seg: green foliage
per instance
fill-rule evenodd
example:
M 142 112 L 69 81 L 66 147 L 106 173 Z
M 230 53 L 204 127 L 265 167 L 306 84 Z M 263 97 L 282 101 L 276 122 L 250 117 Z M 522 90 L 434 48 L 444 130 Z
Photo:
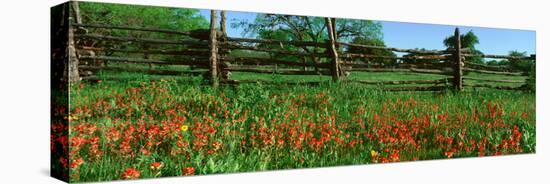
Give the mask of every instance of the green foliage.
M 147 6 L 116 4 L 103 3 L 81 2 L 80 7 L 82 17 L 84 23 L 95 24 L 101 24 L 116 25 L 138 27 L 143 27 L 158 28 L 182 31 L 188 31 L 203 28 L 208 28 L 208 20 L 199 15 L 199 10 L 194 9 L 174 8 Z M 131 36 L 146 36 L 151 33 L 133 31 Z M 125 31 L 120 31 L 117 33 L 123 35 Z
M 485 63 L 488 65 L 508 65 L 509 63 L 509 61 L 507 60 L 497 60 L 493 59 L 493 60 L 486 61 Z
M 280 29 L 276 30 L 259 30 L 258 33 L 258 37 L 263 39 L 286 40 L 299 40 L 301 39 L 296 39 L 294 35 L 284 30 Z M 280 50 L 296 52 L 306 52 L 311 51 L 306 47 L 297 47 L 293 45 L 284 45 L 282 48 L 280 45 L 268 44 L 259 44 L 258 47 L 263 48 Z M 296 56 L 284 54 L 273 53 L 269 53 L 269 57 L 274 58 L 281 59 L 299 61 L 297 60 L 303 59 Z
M 185 31 L 208 28 L 209 23 L 206 18 L 202 17 L 196 9 L 175 8 L 148 6 L 131 5 L 87 2 L 79 2 L 83 24 L 96 24 L 122 26 L 139 27 Z M 88 33 L 124 37 L 165 39 L 170 40 L 187 38 L 186 36 L 170 34 L 159 33 L 140 31 L 132 31 L 111 29 L 89 28 Z M 115 44 L 106 41 L 98 42 L 90 39 L 86 45 L 100 47 L 109 47 L 121 49 L 181 49 L 185 46 L 174 45 L 170 45 L 170 48 L 156 44 L 124 43 L 118 42 Z M 182 58 L 175 56 L 164 56 L 157 55 L 148 57 L 152 59 L 175 60 Z M 124 57 L 144 57 L 143 55 L 116 53 L 105 53 L 105 55 L 112 55 Z
M 464 48 L 475 48 L 475 44 L 479 44 L 479 38 L 474 34 L 472 30 L 471 30 L 466 33 L 467 34 L 462 34 L 460 35 L 461 47 Z M 448 37 L 446 37 L 443 42 L 446 47 L 454 49 L 455 47 L 456 42 L 455 39 L 456 39 L 454 35 Z
M 265 53 L 266 52 L 262 52 L 247 50 L 232 50 L 229 54 L 229 56 L 234 57 L 245 57 L 262 58 L 268 58 L 270 57 L 269 54 Z
M 531 92 L 535 93 L 536 91 L 536 64 L 533 64 L 531 67 L 529 74 L 529 77 L 526 82 L 527 82 L 527 87 Z
M 352 47 L 348 49 L 348 53 L 354 53 L 370 55 L 382 56 L 391 57 L 396 57 L 395 53 L 392 52 L 392 51 L 380 49 L 362 48 Z M 355 37 L 351 43 L 358 44 L 376 46 L 384 47 L 386 46 L 382 39 L 371 39 L 364 37 Z M 386 65 L 392 65 L 396 63 L 397 61 L 396 59 L 388 58 L 373 58 L 368 60 L 374 62 L 379 63 L 383 63 Z
M 71 169 L 71 181 L 77 182 L 120 179 L 123 172 L 130 167 L 140 171 L 140 178 L 148 178 L 183 175 L 183 168 L 193 167 L 197 175 L 208 174 L 347 165 L 381 163 L 388 161 L 406 161 L 505 154 L 534 153 L 536 144 L 535 117 L 535 96 L 531 94 L 492 90 L 458 94 L 396 93 L 367 89 L 360 85 L 334 84 L 314 87 L 300 86 L 277 88 L 256 84 L 216 89 L 194 85 L 184 85 L 171 80 L 152 81 L 145 80 L 125 83 L 108 81 L 93 85 L 87 83 L 71 88 L 71 115 L 79 119 L 70 121 L 70 141 L 76 137 L 88 140 L 100 139 L 97 148 L 103 155 L 95 156 L 93 141 L 87 141 L 78 149 L 72 146 L 73 158 L 85 160 L 80 166 Z M 188 125 L 190 130 L 173 132 L 172 127 L 181 124 Z M 130 155 L 121 151 L 123 140 L 129 140 Z M 153 170 L 150 165 L 153 161 L 162 163 L 160 170 Z M 315 140 L 326 138 L 318 148 Z M 147 143 L 159 141 L 158 145 Z M 204 147 L 199 146 L 204 139 Z
M 244 28 L 243 36 L 252 36 L 264 39 L 272 39 L 292 41 L 304 41 L 325 42 L 328 38 L 328 32 L 326 26 L 325 19 L 321 17 L 298 16 L 288 15 L 264 14 L 258 14 L 254 22 L 241 21 L 241 22 L 232 24 L 233 29 L 239 27 Z M 372 41 L 383 45 L 382 39 L 383 35 L 381 31 L 382 27 L 380 23 L 368 20 L 337 19 L 336 24 L 336 31 L 338 40 L 346 42 L 357 41 L 365 42 Z M 277 45 L 259 44 L 260 47 L 276 49 L 283 49 L 289 51 L 309 53 L 325 53 L 327 48 L 319 47 L 304 46 L 298 47 L 290 45 L 286 45 L 282 48 Z M 292 56 L 281 54 L 272 54 L 271 58 L 283 59 L 306 62 L 324 62 L 318 58 Z M 383 55 L 388 53 L 379 53 Z
M 287 40 L 314 41 L 323 41 L 328 39 L 328 34 L 325 21 L 323 17 L 298 16 L 290 15 L 262 14 L 258 14 L 254 22 L 252 23 L 245 21 L 232 24 L 232 27 L 243 27 L 244 31 L 243 34 L 254 36 L 261 38 L 273 38 L 278 37 Z M 336 31 L 338 39 L 342 41 L 351 41 L 357 37 L 361 37 L 371 39 L 382 39 L 383 35 L 381 31 L 382 25 L 378 22 L 367 20 L 337 19 L 336 24 Z M 271 32 L 278 32 L 281 31 L 287 34 L 276 33 L 274 34 Z
M 516 69 L 520 70 L 524 72 L 530 72 L 534 66 L 535 64 L 536 63 L 532 60 L 518 59 L 510 59 L 509 62 L 512 67 Z M 520 57 L 527 57 L 527 53 L 525 52 L 514 51 L 510 51 L 509 54 L 509 56 Z
M 403 62 L 406 63 L 425 62 L 440 62 L 440 60 L 433 59 L 425 60 L 427 59 L 418 60 L 414 59 L 407 58 L 403 59 Z M 432 54 L 425 54 L 413 53 L 409 53 L 402 56 L 405 57 L 422 56 L 430 55 L 434 55 Z M 429 49 L 421 48 L 415 48 L 418 50 L 422 51 L 426 51 Z
M 535 92 L 536 90 L 536 64 L 534 60 L 526 59 L 510 59 L 510 60 L 506 62 L 513 68 L 517 70 L 519 70 L 523 72 L 528 73 L 527 86 L 527 87 L 530 91 Z M 526 57 L 528 53 L 514 50 L 509 52 L 509 56 L 520 57 Z
M 475 33 L 471 30 L 466 33 L 467 34 L 462 34 L 460 35 L 460 39 L 461 47 L 464 48 L 469 48 L 471 52 L 471 54 L 478 55 L 483 54 L 483 53 L 475 48 L 475 45 L 479 44 L 479 38 L 474 34 Z M 445 46 L 449 49 L 453 49 L 455 48 L 456 40 L 455 42 L 456 38 L 453 34 L 452 36 L 446 37 L 443 42 Z M 475 56 L 477 57 L 472 57 L 468 58 L 469 63 L 470 62 L 477 63 L 483 63 L 483 58 L 479 57 Z

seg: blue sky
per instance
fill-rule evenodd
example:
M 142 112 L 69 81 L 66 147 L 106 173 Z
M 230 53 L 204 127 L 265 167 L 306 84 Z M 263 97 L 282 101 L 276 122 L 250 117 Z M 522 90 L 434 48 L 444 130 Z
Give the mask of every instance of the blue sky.
M 382 25 L 383 38 L 387 46 L 392 47 L 408 49 L 418 48 L 435 49 L 443 49 L 445 48 L 442 42 L 444 38 L 454 33 L 455 26 L 449 25 L 423 24 L 385 21 L 379 21 Z M 479 50 L 487 54 L 494 54 L 505 55 L 512 50 L 516 50 L 530 54 L 535 54 L 536 48 L 536 36 L 535 31 L 507 29 L 501 29 L 463 26 L 458 26 L 462 33 L 472 30 L 478 37 L 481 42 L 475 47 Z M 239 12 L 229 11 L 226 13 L 227 21 L 228 35 L 232 37 L 242 37 L 242 29 L 237 29 L 231 28 L 231 24 L 242 20 L 246 20 L 250 22 L 254 21 L 257 13 Z M 199 13 L 208 19 L 210 15 L 210 10 L 201 10 Z

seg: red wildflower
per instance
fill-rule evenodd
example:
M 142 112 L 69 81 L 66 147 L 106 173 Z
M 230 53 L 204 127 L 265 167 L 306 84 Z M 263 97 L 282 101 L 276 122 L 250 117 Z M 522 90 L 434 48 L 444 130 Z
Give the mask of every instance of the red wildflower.
M 397 150 L 393 150 L 391 154 L 389 156 L 392 162 L 396 162 L 400 160 L 399 157 L 399 151 Z
M 150 165 L 150 169 L 153 170 L 158 170 L 162 167 L 162 163 L 160 162 L 155 162 L 151 164 Z
M 216 141 L 211 145 L 213 146 L 213 150 L 216 151 L 220 149 L 222 145 L 221 142 L 217 141 Z
M 454 154 L 454 151 L 453 150 L 445 152 L 445 156 L 447 156 L 447 158 L 451 158 Z
M 194 175 L 195 173 L 195 168 L 193 167 L 187 167 L 182 170 L 182 174 L 183 176 L 187 176 Z
M 77 158 L 79 159 L 72 160 L 70 164 L 70 168 L 73 169 L 77 168 L 84 163 L 84 160 L 81 158 Z
M 86 140 L 85 139 L 81 137 L 76 136 L 72 138 L 71 141 L 71 147 L 78 148 L 82 145 L 85 144 Z
M 127 168 L 123 174 L 122 173 L 122 178 L 125 179 L 136 179 L 140 177 L 140 173 L 139 170 L 138 170 L 134 168 L 128 168 L 128 170 Z
M 528 114 L 524 112 L 522 112 L 521 117 L 522 118 L 526 120 L 528 119 Z

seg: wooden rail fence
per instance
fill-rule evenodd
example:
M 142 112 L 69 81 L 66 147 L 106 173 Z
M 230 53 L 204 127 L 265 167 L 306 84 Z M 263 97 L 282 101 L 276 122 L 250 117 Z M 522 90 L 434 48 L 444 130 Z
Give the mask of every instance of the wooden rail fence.
M 191 76 L 204 75 L 215 88 L 220 84 L 265 83 L 274 83 L 273 81 L 259 80 L 233 80 L 230 76 L 230 72 L 246 72 L 291 75 L 329 75 L 333 81 L 357 83 L 368 85 L 381 85 L 382 89 L 390 91 L 429 91 L 453 88 L 459 91 L 466 87 L 517 90 L 524 89 L 526 81 L 522 80 L 488 79 L 468 77 L 463 73 L 471 72 L 476 73 L 507 76 L 525 76 L 529 74 L 509 66 L 496 66 L 471 62 L 467 59 L 474 57 L 506 59 L 511 61 L 522 60 L 535 60 L 535 54 L 528 57 L 517 57 L 501 55 L 475 55 L 470 53 L 468 49 L 461 48 L 460 31 L 456 28 L 454 34 L 456 39 L 454 47 L 459 49 L 434 50 L 405 49 L 338 42 L 333 25 L 337 19 L 331 18 L 324 18 L 329 40 L 323 42 L 301 41 L 291 41 L 228 37 L 225 29 L 225 12 L 221 10 L 220 31 L 217 27 L 218 19 L 216 10 L 211 10 L 210 28 L 206 30 L 183 31 L 114 25 L 83 24 L 77 13 L 78 6 L 73 6 L 75 19 L 70 22 L 70 42 L 75 49 L 73 51 L 79 64 L 76 72 L 83 79 L 98 79 L 94 74 L 98 71 L 117 71 L 140 72 L 157 75 Z M 405 80 L 401 81 L 351 80 L 345 76 L 352 72 L 399 72 L 429 74 L 441 76 L 438 80 Z M 125 36 L 102 35 L 89 31 L 99 29 L 150 32 L 180 36 L 180 39 L 140 38 Z M 228 53 L 235 50 L 242 50 L 259 52 L 275 55 L 295 56 L 299 58 L 315 58 L 307 63 L 305 59 L 301 62 L 269 57 L 232 56 Z M 414 54 L 418 55 L 395 57 L 346 52 L 351 48 L 375 49 Z M 315 47 L 316 52 L 312 53 L 285 50 L 287 46 L 300 47 Z M 417 62 L 403 62 L 385 63 L 374 61 L 378 58 L 399 61 L 409 59 Z M 148 64 L 150 68 L 135 68 L 115 63 Z M 172 68 L 156 68 L 157 65 L 180 66 L 190 66 L 185 70 L 176 70 Z M 122 47 L 122 45 L 137 45 L 146 44 L 148 49 Z M 515 84 L 517 87 L 491 85 L 490 83 L 504 83 Z M 293 81 L 286 84 L 317 84 L 322 82 L 299 82 Z M 85 45 L 90 41 L 103 43 L 95 46 Z M 152 54 L 166 57 L 151 57 Z M 87 29 L 84 33 L 78 29 Z M 408 85 L 396 87 L 392 85 Z M 464 83 L 469 81 L 475 83 Z

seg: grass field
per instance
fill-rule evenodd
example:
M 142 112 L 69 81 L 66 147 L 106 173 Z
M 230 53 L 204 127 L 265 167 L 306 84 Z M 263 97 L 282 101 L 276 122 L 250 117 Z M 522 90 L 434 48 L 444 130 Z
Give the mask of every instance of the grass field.
M 420 80 L 433 80 L 453 77 L 434 74 L 423 74 L 404 72 L 352 72 L 345 80 L 361 80 L 384 81 Z M 317 81 L 330 81 L 332 76 L 322 75 L 288 75 L 268 74 L 264 74 L 245 72 L 232 72 L 231 79 L 240 80 L 269 80 L 282 82 L 291 81 L 302 81 L 306 82 Z M 194 81 L 202 79 L 185 78 L 173 76 L 165 76 L 143 75 L 142 73 L 128 72 L 118 72 L 104 71 L 99 74 L 100 77 L 111 77 L 126 78 L 130 80 L 140 79 L 144 80 L 149 79 L 158 79 L 159 77 L 181 81 Z M 511 76 L 466 72 L 464 77 L 495 80 L 508 80 L 523 81 L 528 78 L 525 76 Z M 178 71 L 192 71 L 186 66 L 154 66 L 155 69 Z M 115 63 L 108 66 L 119 66 L 143 69 L 148 69 L 148 66 L 144 65 L 137 65 L 117 64 Z M 521 85 L 521 84 L 498 82 L 493 82 L 492 85 L 517 87 Z M 470 80 L 466 80 L 465 84 L 480 84 L 484 82 Z M 373 87 L 367 85 L 363 87 Z M 380 86 L 373 86 L 376 88 Z
M 69 162 L 64 166 L 70 168 L 71 181 L 96 181 L 237 172 L 379 163 L 419 160 L 531 153 L 535 153 L 535 94 L 526 92 L 482 89 L 455 93 L 450 91 L 442 93 L 424 92 L 384 92 L 364 85 L 347 83 L 338 84 L 329 82 L 316 86 L 271 86 L 259 84 L 232 86 L 225 86 L 215 89 L 200 84 L 202 79 L 181 80 L 177 78 L 149 81 L 151 76 L 131 73 L 116 73 L 102 72 L 100 77 L 114 75 L 128 77 L 128 81 L 113 81 L 105 80 L 100 83 L 84 83 L 72 87 L 70 93 Z M 442 76 L 398 73 L 353 73 L 349 78 L 369 80 L 397 80 L 436 79 Z M 231 78 L 239 80 L 247 79 L 300 80 L 308 81 L 331 80 L 325 76 L 276 76 L 269 74 L 255 74 L 234 72 Z M 495 78 L 494 75 L 479 75 L 475 78 Z M 524 80 L 520 77 L 505 77 L 509 79 Z

